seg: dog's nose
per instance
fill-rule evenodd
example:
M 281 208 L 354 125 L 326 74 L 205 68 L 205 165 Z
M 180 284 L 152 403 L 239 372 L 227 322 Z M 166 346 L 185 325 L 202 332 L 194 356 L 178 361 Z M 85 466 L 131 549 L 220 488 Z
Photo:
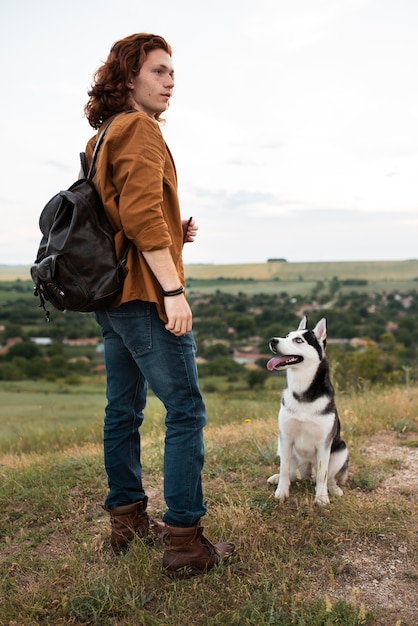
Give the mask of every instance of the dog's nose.
M 275 337 L 271 339 L 269 344 L 270 348 L 272 351 L 276 350 L 279 343 L 279 342 L 278 338 L 275 338 Z

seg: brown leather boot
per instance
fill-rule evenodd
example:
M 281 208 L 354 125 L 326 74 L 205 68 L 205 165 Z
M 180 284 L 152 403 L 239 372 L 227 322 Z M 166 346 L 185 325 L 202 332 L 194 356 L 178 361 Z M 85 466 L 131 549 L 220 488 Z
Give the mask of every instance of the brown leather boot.
M 165 545 L 165 549 L 163 555 L 163 572 L 173 578 L 189 578 L 206 572 L 216 565 L 222 557 L 225 559 L 231 556 L 235 550 L 234 545 L 228 542 L 221 542 L 214 545 L 203 536 L 203 528 L 198 524 L 192 527 L 176 527 L 164 523 L 164 529 L 159 525 L 160 534 Z
M 130 542 L 137 536 L 143 538 L 147 537 L 149 529 L 149 519 L 146 510 L 148 500 L 146 496 L 143 500 L 131 504 L 119 506 L 111 509 L 105 506 L 103 508 L 110 513 L 111 527 L 111 534 L 110 541 L 112 549 L 116 552 L 122 552 L 126 550 Z

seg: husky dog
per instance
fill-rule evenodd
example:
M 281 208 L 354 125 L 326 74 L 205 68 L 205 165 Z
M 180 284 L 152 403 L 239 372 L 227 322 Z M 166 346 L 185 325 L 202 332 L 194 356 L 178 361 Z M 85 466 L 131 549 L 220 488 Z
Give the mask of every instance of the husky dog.
M 278 484 L 274 496 L 281 501 L 289 497 L 289 483 L 297 478 L 310 479 L 314 470 L 316 479 L 315 502 L 321 506 L 329 503 L 328 489 L 332 495 L 342 496 L 343 492 L 339 486 L 345 484 L 348 473 L 348 451 L 345 443 L 340 436 L 340 423 L 334 399 L 334 390 L 330 380 L 329 367 L 325 351 L 327 332 L 325 318 L 321 319 L 313 330 L 307 329 L 307 319 L 305 315 L 296 331 L 290 332 L 286 338 L 273 337 L 268 345 L 275 356 L 267 362 L 267 367 L 269 371 L 287 369 L 287 385 L 283 393 L 281 406 L 278 417 L 279 428 L 278 453 L 280 460 L 280 474 L 275 474 L 268 478 L 268 484 Z

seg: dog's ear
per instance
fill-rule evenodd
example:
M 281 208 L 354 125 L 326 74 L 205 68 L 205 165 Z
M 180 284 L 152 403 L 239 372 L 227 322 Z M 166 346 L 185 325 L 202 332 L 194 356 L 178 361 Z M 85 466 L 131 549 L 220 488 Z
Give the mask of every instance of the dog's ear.
M 308 321 L 307 316 L 304 316 L 301 321 L 299 325 L 298 330 L 305 330 L 307 329 Z
M 325 345 L 325 344 L 327 337 L 327 333 L 326 318 L 322 318 L 317 324 L 314 329 L 314 333 L 316 337 L 319 341 Z

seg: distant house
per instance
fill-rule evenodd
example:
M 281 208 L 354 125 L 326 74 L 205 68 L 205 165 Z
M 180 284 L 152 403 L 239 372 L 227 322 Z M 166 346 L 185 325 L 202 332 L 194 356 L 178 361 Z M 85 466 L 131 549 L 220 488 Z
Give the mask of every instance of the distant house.
M 52 339 L 49 337 L 32 337 L 30 340 L 34 343 L 39 346 L 48 346 L 52 344 Z
M 64 339 L 63 344 L 70 347 L 84 347 L 91 346 L 96 347 L 100 340 L 100 338 L 96 337 L 94 338 L 86 338 L 68 339 Z
M 350 346 L 356 348 L 364 348 L 368 346 L 377 346 L 377 344 L 374 340 L 367 338 L 352 338 L 350 341 Z
M 261 358 L 268 360 L 269 356 L 262 354 L 256 350 L 252 347 L 248 347 L 240 350 L 234 350 L 233 355 L 233 359 L 236 363 L 241 364 L 248 368 L 258 368 L 256 361 Z
M 0 355 L 8 354 L 7 353 L 11 347 L 23 341 L 21 337 L 12 337 L 8 339 L 7 338 L 5 345 L 0 347 Z
M 93 373 L 102 373 L 106 371 L 106 368 L 104 363 L 102 364 L 98 364 L 92 367 L 90 370 Z

